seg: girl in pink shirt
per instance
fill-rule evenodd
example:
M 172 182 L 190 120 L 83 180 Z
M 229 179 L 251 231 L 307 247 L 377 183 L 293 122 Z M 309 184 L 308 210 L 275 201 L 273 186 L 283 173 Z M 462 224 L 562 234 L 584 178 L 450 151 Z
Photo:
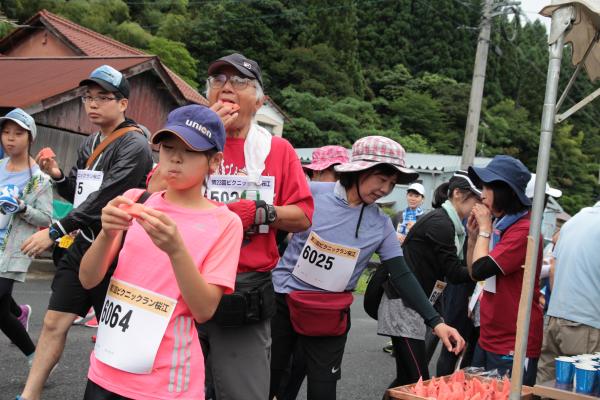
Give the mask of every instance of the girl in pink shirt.
M 167 184 L 167 190 L 153 194 L 141 205 L 133 202 L 142 194 L 142 190 L 131 190 L 109 202 L 102 212 L 102 230 L 82 260 L 79 275 L 83 286 L 90 289 L 100 282 L 118 254 L 118 263 L 108 289 L 100 319 L 96 345 L 91 357 L 85 399 L 204 399 L 204 359 L 197 337 L 194 321 L 203 322 L 211 318 L 222 296 L 233 291 L 242 237 L 242 227 L 239 218 L 225 207 L 202 196 L 202 187 L 208 175 L 216 170 L 221 162 L 225 135 L 221 120 L 214 112 L 204 106 L 192 105 L 179 108 L 170 113 L 165 127 L 152 135 L 152 142 L 160 145 L 160 167 Z

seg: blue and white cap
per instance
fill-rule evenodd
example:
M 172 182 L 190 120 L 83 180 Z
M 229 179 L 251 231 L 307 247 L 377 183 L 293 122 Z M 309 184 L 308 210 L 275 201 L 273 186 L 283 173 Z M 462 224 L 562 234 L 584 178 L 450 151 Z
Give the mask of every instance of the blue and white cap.
M 15 123 L 24 129 L 28 130 L 31 134 L 33 140 L 35 140 L 37 133 L 36 123 L 33 118 L 26 112 L 19 108 L 15 108 L 4 116 L 5 117 L 0 117 L 0 127 L 3 125 L 4 121 L 9 120 Z
M 199 105 L 188 105 L 175 109 L 169 113 L 165 126 L 153 134 L 151 140 L 151 144 L 158 144 L 163 138 L 165 133 L 174 134 L 186 143 L 192 150 L 199 151 L 204 151 L 214 149 L 219 151 L 223 151 L 225 140 L 225 129 L 221 119 L 216 113 L 207 107 Z
M 123 97 L 128 98 L 130 93 L 130 89 L 128 81 L 123 75 L 123 74 L 114 68 L 108 65 L 102 65 L 94 70 L 87 79 L 80 82 L 78 86 L 88 86 L 90 83 L 99 85 L 104 89 L 110 92 L 119 92 Z

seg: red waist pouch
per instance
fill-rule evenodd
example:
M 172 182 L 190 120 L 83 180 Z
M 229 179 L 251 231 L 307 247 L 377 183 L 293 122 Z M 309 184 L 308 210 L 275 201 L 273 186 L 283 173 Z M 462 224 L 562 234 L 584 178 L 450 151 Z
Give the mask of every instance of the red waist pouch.
M 353 296 L 351 292 L 345 292 L 337 293 L 314 291 L 294 291 L 286 295 L 290 316 L 291 322 L 295 332 L 302 335 L 309 336 L 340 336 L 347 332 L 348 326 L 350 307 L 353 301 Z

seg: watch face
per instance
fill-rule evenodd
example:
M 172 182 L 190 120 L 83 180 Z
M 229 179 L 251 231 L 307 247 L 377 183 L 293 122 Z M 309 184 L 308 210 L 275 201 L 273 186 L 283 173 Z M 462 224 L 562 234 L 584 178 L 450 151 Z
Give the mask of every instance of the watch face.
M 271 223 L 275 222 L 277 215 L 274 206 L 268 204 L 267 209 L 268 215 L 267 213 L 268 222 Z

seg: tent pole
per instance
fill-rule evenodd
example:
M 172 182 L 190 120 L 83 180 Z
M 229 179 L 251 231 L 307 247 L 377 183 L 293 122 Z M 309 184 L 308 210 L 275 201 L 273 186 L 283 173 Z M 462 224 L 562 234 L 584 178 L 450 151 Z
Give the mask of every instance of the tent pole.
M 586 61 L 593 48 L 596 44 L 600 38 L 599 32 L 595 36 L 591 41 L 581 61 L 577 66 L 572 76 L 563 92 L 563 93 L 558 101 L 556 108 L 556 112 L 558 112 L 571 89 L 574 84 Z
M 549 44 L 549 62 L 546 88 L 541 127 L 541 131 L 536 172 L 536 180 L 532 214 L 528 240 L 522 289 L 519 307 L 511 383 L 510 400 L 520 400 L 527 345 L 535 276 L 535 268 L 537 264 L 539 241 L 540 237 L 545 189 L 554 122 L 565 33 L 571 23 L 573 12 L 573 6 L 567 6 L 556 10 L 552 16 L 551 31 L 549 37 L 557 39 Z

